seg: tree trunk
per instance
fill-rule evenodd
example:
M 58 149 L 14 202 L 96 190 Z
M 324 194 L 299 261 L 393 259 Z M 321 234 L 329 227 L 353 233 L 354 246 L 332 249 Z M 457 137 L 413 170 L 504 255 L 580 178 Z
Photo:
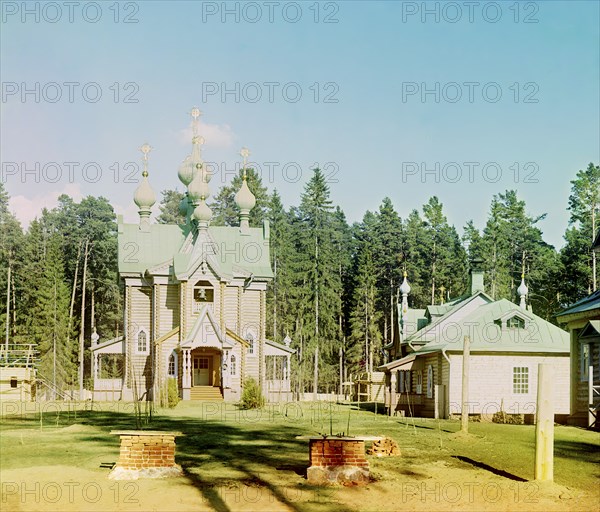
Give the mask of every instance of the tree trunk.
M 84 261 L 82 281 L 81 315 L 79 341 L 79 399 L 83 399 L 84 379 L 84 342 L 85 320 L 85 301 L 86 289 L 87 267 L 89 248 L 89 242 L 86 238 L 84 256 Z
M 76 263 L 76 267 L 75 271 L 71 298 L 69 320 L 68 324 L 67 337 L 67 348 L 70 344 L 70 338 L 71 334 L 73 317 L 74 313 L 74 308 L 78 274 L 79 264 L 83 242 L 80 242 L 78 249 L 78 254 Z

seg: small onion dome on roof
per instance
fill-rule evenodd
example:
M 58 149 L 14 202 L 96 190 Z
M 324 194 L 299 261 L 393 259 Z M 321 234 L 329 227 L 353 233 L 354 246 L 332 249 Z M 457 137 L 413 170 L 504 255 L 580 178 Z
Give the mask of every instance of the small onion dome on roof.
M 134 193 L 134 203 L 142 210 L 146 210 L 151 208 L 156 203 L 156 196 L 148 181 L 148 173 L 147 169 L 148 163 L 148 155 L 152 148 L 147 142 L 140 147 L 140 151 L 144 154 L 143 159 L 144 169 L 142 173 L 142 181 Z
M 193 213 L 193 217 L 198 221 L 207 223 L 211 220 L 212 216 L 212 212 L 206 203 L 204 197 L 201 197 L 199 205 L 195 209 Z
M 151 208 L 155 204 L 156 200 L 156 196 L 152 188 L 149 183 L 147 173 L 143 177 L 142 181 L 136 190 L 134 194 L 134 201 L 137 206 L 141 209 L 146 208 Z
M 240 190 L 236 193 L 235 197 L 235 201 L 237 205 L 241 211 L 250 211 L 254 207 L 256 203 L 256 199 L 248 187 L 245 175 Z
M 191 156 L 187 156 L 180 166 L 178 172 L 178 176 L 181 182 L 187 187 L 192 181 L 194 176 L 194 172 L 191 159 Z
M 407 274 L 408 273 L 404 272 L 404 279 L 400 287 L 400 293 L 404 295 L 408 295 L 410 293 L 411 289 L 411 288 L 407 280 Z
M 192 203 L 196 203 L 202 198 L 207 199 L 210 195 L 209 188 L 207 182 L 203 178 L 203 173 L 197 171 L 193 180 L 188 186 L 188 196 Z
M 518 295 L 521 296 L 526 296 L 528 293 L 528 288 L 525 283 L 524 278 L 524 276 L 522 276 L 522 280 L 520 285 L 517 290 Z

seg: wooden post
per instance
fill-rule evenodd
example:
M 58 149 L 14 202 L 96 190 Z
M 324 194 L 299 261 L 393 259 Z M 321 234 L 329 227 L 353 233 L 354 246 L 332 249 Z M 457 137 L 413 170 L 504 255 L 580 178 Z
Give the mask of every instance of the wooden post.
M 596 415 L 597 413 L 594 408 L 594 387 L 593 383 L 594 369 L 591 364 L 588 369 L 588 428 L 592 428 L 597 420 Z M 591 353 L 591 347 L 590 350 Z
M 464 336 L 463 353 L 463 364 L 462 387 L 462 398 L 461 421 L 461 432 L 468 433 L 469 409 L 468 405 L 469 395 L 468 389 L 469 383 L 469 367 L 470 345 L 470 336 Z
M 536 414 L 536 440 L 535 463 L 535 480 L 548 481 L 553 481 L 553 455 L 554 433 L 554 405 L 553 386 L 554 372 L 552 367 L 547 364 L 538 364 L 538 371 L 537 407 Z
M 5 358 L 8 363 L 9 345 L 10 320 L 10 300 L 11 300 L 10 296 L 11 270 L 10 260 L 8 265 L 7 282 L 7 292 L 6 315 L 6 321 L 5 344 Z

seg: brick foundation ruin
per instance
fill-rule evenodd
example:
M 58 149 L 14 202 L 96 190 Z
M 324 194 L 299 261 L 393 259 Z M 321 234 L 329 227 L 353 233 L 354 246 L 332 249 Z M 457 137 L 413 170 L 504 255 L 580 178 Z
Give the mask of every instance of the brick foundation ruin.
M 318 438 L 312 437 L 310 441 L 310 466 L 307 471 L 307 478 L 310 483 L 319 484 L 339 483 L 346 484 L 366 484 L 370 481 L 369 464 L 365 456 L 365 438 Z
M 182 472 L 181 467 L 175 463 L 175 437 L 183 434 L 176 432 L 145 431 L 114 431 L 110 434 L 120 435 L 120 452 L 118 461 L 109 475 L 109 479 L 126 480 L 141 478 L 161 478 L 173 476 L 180 476 Z

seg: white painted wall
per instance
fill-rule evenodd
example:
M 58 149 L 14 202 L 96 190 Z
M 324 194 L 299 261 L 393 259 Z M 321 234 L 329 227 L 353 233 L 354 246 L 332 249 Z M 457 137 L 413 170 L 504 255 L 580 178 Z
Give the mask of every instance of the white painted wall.
M 491 415 L 498 411 L 502 402 L 504 411 L 508 413 L 531 414 L 536 412 L 538 364 L 543 363 L 552 365 L 555 369 L 554 392 L 555 414 L 569 414 L 570 390 L 569 386 L 570 364 L 568 356 L 508 355 L 483 355 L 471 354 L 470 361 L 469 399 L 471 413 L 487 414 Z M 450 355 L 449 414 L 460 413 L 461 407 L 462 379 L 462 354 L 457 355 Z M 529 367 L 529 389 L 527 394 L 513 394 L 513 367 Z

